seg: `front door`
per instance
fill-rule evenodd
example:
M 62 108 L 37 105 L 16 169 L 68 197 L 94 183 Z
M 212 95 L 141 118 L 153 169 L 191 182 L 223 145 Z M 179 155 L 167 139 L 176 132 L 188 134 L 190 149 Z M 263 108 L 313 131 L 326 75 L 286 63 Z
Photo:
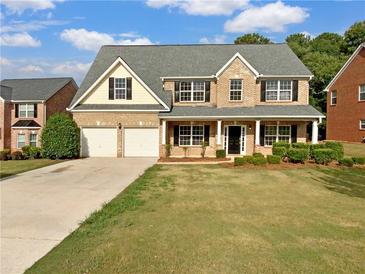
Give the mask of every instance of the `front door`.
M 241 130 L 241 126 L 229 126 L 228 131 L 228 154 L 240 154 L 240 144 Z

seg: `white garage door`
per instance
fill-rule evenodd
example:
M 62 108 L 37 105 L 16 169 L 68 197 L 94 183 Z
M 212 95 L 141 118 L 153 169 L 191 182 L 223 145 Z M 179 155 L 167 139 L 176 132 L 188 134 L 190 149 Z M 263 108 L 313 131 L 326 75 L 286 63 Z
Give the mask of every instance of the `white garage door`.
M 126 128 L 124 132 L 124 157 L 158 157 L 159 153 L 159 132 L 158 128 Z
M 82 128 L 82 157 L 117 157 L 117 128 Z

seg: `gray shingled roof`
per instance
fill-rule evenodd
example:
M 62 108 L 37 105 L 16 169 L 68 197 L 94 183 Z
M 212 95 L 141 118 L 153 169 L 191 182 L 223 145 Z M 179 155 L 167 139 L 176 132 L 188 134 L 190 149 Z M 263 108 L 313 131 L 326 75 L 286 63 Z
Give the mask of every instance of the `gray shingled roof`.
M 136 104 L 132 105 L 114 104 L 82 104 L 75 107 L 74 110 L 144 110 L 148 111 L 149 110 L 163 110 L 165 109 L 162 105 L 158 104 Z
M 200 106 L 192 107 L 176 106 L 169 112 L 159 114 L 160 118 L 167 117 L 165 118 L 182 117 L 248 117 L 257 118 L 271 116 L 275 117 L 286 116 L 291 116 L 294 118 L 302 117 L 305 118 L 317 118 L 321 117 L 324 118 L 323 114 L 321 113 L 312 106 L 308 105 L 274 105 L 276 106 L 268 105 L 258 105 L 254 107 L 229 107 L 221 108 Z
M 71 81 L 77 86 L 72 77 L 65 77 L 63 78 L 43 78 L 21 79 L 7 79 L 1 80 L 1 85 L 3 85 L 12 88 L 11 100 L 37 100 L 41 101 L 49 99 L 53 95 Z
M 7 101 L 11 100 L 12 93 L 12 89 L 9 87 L 2 85 L 0 85 L 0 97 Z
M 177 76 L 210 76 L 216 74 L 238 51 L 261 75 L 292 75 L 309 76 L 312 74 L 304 65 L 286 44 L 252 45 L 192 45 L 140 46 L 102 46 L 71 104 L 74 104 L 84 93 L 105 71 L 120 56 L 144 82 L 166 103 L 169 98 L 170 94 L 162 91 L 162 82 L 160 77 Z

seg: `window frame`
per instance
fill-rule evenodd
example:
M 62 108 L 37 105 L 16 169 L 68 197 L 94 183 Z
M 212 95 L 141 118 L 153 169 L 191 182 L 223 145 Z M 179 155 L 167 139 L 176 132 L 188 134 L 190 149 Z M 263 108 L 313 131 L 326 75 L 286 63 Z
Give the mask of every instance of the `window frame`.
M 229 82 L 229 101 L 234 102 L 238 102 L 243 101 L 243 79 L 230 79 Z M 231 87 L 232 81 L 240 81 L 241 85 L 241 89 L 232 89 Z M 232 92 L 236 92 L 239 91 L 240 93 L 239 97 L 241 98 L 239 99 L 232 99 Z
M 202 142 L 204 142 L 204 138 L 205 130 L 204 125 L 200 125 L 179 125 L 179 146 L 182 147 L 197 147 L 203 145 L 201 144 L 193 144 L 194 135 L 195 136 L 203 137 L 202 138 Z M 193 127 L 198 127 L 202 128 L 202 134 L 196 135 L 193 134 Z M 189 127 L 190 129 L 190 133 L 189 135 L 185 134 L 181 134 L 181 128 L 183 127 Z M 189 144 L 182 144 L 181 139 L 182 136 L 189 136 Z
M 283 79 L 279 80 L 275 80 L 271 79 L 272 80 L 266 80 L 265 85 L 265 101 L 270 102 L 292 102 L 293 100 L 293 80 Z M 281 90 L 281 81 L 289 81 L 290 83 L 290 90 L 289 89 L 285 89 Z M 284 92 L 285 90 L 285 92 L 290 91 L 290 97 L 289 99 L 280 99 L 281 92 Z M 275 89 L 268 89 L 268 82 L 273 82 L 273 81 L 277 82 L 277 88 Z M 276 91 L 276 99 L 267 99 L 268 97 L 268 91 L 270 92 L 272 92 Z
M 272 144 L 270 145 L 266 143 L 266 136 L 275 137 L 275 140 L 273 140 L 273 144 L 275 142 L 284 142 L 281 140 L 279 140 L 279 137 L 289 137 L 288 142 L 290 145 L 292 141 L 291 132 L 292 134 L 292 125 L 284 124 L 278 124 L 276 125 L 265 125 L 264 140 L 264 146 L 267 147 L 272 147 Z M 287 135 L 280 135 L 279 132 L 279 128 L 282 127 L 289 127 L 289 134 Z M 275 127 L 276 132 L 274 136 L 274 134 L 268 135 L 266 135 L 266 128 L 268 127 Z
M 24 133 L 18 133 L 17 136 L 17 141 L 16 145 L 17 149 L 20 149 L 26 145 L 26 138 Z M 24 136 L 24 143 L 23 141 L 24 145 L 20 146 L 19 145 L 19 136 Z
M 35 111 L 35 107 L 34 105 L 36 104 L 25 103 L 22 103 L 18 104 L 18 118 L 35 118 L 34 115 Z M 25 106 L 25 110 L 22 110 L 21 111 L 21 106 Z M 30 106 L 34 108 L 33 109 L 31 112 L 29 109 Z M 21 112 L 24 112 L 25 111 L 25 116 L 21 115 Z M 32 112 L 34 114 L 31 116 L 28 114 L 30 113 Z
M 196 102 L 200 103 L 205 102 L 205 92 L 206 86 L 205 81 L 191 80 L 193 81 L 180 81 L 179 86 L 179 92 L 180 102 L 184 103 L 187 102 Z M 197 90 L 199 91 L 194 90 L 195 83 L 198 83 L 196 82 L 203 83 L 203 90 Z M 182 83 L 190 83 L 190 90 L 184 90 L 182 91 L 181 88 Z M 203 92 L 202 100 L 194 100 L 194 94 L 199 93 Z M 182 92 L 184 93 L 190 93 L 190 100 L 183 100 L 181 94 Z
M 337 95 L 337 90 L 332 90 L 330 94 L 330 105 L 333 106 L 337 105 Z M 333 99 L 335 99 L 336 101 L 335 103 L 333 103 Z M 336 96 L 333 96 L 334 92 Z
M 360 119 L 359 122 L 359 129 L 361 130 L 365 130 L 365 119 Z M 362 123 L 364 123 L 364 127 L 362 127 Z
M 127 98 L 127 78 L 125 77 L 117 77 L 119 78 L 114 78 L 114 100 L 126 100 Z M 117 88 L 116 82 L 118 81 L 116 80 L 121 80 L 124 79 L 124 88 Z M 123 92 L 124 90 L 124 98 L 117 98 L 117 90 Z
M 365 84 L 361 84 L 360 86 L 359 84 L 359 96 L 358 98 L 359 102 L 364 102 L 365 100 Z M 364 99 L 361 99 L 361 95 L 363 94 L 364 95 Z M 363 90 L 360 89 L 363 87 Z
M 38 138 L 37 133 L 30 133 L 29 138 L 29 145 L 32 146 L 33 146 L 32 143 L 32 136 L 35 136 L 35 142 L 33 143 L 35 143 L 34 147 L 37 147 L 37 142 L 38 144 L 37 140 L 37 136 Z

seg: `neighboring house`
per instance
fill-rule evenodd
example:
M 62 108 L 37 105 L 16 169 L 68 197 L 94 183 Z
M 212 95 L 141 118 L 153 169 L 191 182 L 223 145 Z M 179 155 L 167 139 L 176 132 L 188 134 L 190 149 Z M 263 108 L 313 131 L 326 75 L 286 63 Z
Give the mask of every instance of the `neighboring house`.
M 355 142 L 365 142 L 365 43 L 362 43 L 356 50 L 328 85 L 325 90 L 327 93 L 327 131 L 326 135 L 328 140 L 333 140 Z
M 7 148 L 14 150 L 21 149 L 24 145 L 40 146 L 40 133 L 49 116 L 57 112 L 65 112 L 72 99 L 75 95 L 78 87 L 72 78 L 41 78 L 37 79 L 5 79 L 1 81 L 0 94 L 0 150 Z
M 316 143 L 318 138 L 318 124 L 324 116 L 309 104 L 309 86 L 308 81 L 313 76 L 286 44 L 272 44 L 268 45 L 194 45 L 138 46 L 103 46 L 99 52 L 71 104 L 70 109 L 76 122 L 81 128 L 81 156 L 115 156 L 122 157 L 145 156 L 164 156 L 165 144 L 172 144 L 171 156 L 200 156 L 202 150 L 201 145 L 203 141 L 207 142 L 206 156 L 215 156 L 216 149 L 225 149 L 229 155 L 248 154 L 255 152 L 270 153 L 272 144 L 277 141 L 296 142 L 304 142 L 308 140 L 306 130 L 309 123 L 313 124 L 312 142 Z

